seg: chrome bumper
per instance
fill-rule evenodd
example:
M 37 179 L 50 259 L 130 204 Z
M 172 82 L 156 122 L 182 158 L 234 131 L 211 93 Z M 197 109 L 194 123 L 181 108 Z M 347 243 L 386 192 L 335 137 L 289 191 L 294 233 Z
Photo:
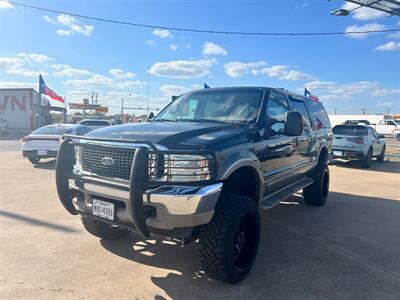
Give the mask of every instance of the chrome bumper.
M 151 228 L 162 229 L 172 229 L 199 226 L 210 222 L 214 213 L 214 209 L 222 189 L 222 183 L 205 186 L 163 186 L 153 189 L 147 189 L 142 196 L 144 205 L 154 207 L 156 211 L 156 217 L 146 219 L 146 225 Z M 119 206 L 115 206 L 115 217 L 119 222 L 128 223 L 132 223 L 131 213 L 129 209 L 130 194 L 129 187 L 113 186 L 97 183 L 80 181 L 79 183 L 74 179 L 69 179 L 69 188 L 81 192 L 83 196 L 74 198 L 73 203 L 77 211 L 92 214 L 92 201 L 97 197 L 101 197 L 125 203 L 125 207 Z

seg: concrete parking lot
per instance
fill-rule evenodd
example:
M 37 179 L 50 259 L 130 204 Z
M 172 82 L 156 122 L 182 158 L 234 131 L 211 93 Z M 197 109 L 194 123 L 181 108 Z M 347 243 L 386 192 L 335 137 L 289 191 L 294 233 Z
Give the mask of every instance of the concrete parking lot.
M 196 257 L 196 244 L 183 248 L 171 242 L 158 239 L 143 241 L 134 233 L 121 240 L 114 242 L 100 240 L 86 233 L 80 223 L 79 217 L 70 215 L 61 207 L 56 194 L 54 175 L 54 161 L 47 161 L 35 167 L 22 158 L 14 142 L 0 142 L 0 299 L 118 299 L 213 299 L 218 298 L 231 299 L 322 299 L 400 299 L 400 162 L 373 163 L 371 169 L 362 169 L 355 163 L 337 163 L 331 166 L 331 192 L 327 204 L 320 208 L 306 206 L 299 195 L 293 197 L 269 211 L 262 212 L 262 232 L 260 248 L 254 267 L 250 274 L 241 284 L 234 286 L 223 284 L 210 279 L 203 273 Z

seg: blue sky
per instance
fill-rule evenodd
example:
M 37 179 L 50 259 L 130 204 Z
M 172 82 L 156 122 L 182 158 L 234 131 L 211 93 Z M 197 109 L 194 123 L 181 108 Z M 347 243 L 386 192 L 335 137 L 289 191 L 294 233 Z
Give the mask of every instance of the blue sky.
M 400 112 L 400 33 L 370 34 L 354 36 L 304 37 L 272 37 L 215 35 L 149 29 L 111 24 L 13 6 L 8 3 L 0 2 L 0 87 L 34 86 L 37 90 L 38 73 L 42 73 L 47 84 L 70 102 L 80 102 L 92 92 L 98 93 L 100 104 L 110 107 L 111 112 L 120 112 L 121 98 L 126 96 L 125 105 L 146 107 L 147 73 L 150 72 L 150 107 L 161 107 L 168 102 L 171 96 L 200 87 L 205 82 L 212 87 L 246 85 L 279 87 L 300 92 L 306 87 L 323 101 L 329 112 L 346 113 L 361 113 L 361 108 L 366 108 L 368 113 Z M 268 1 L 176 1 L 20 1 L 33 5 L 87 15 L 134 22 L 179 27 L 236 31 L 301 32 L 361 30 L 400 28 L 400 18 L 387 16 L 377 11 L 363 8 L 346 17 L 329 16 L 332 9 L 351 5 L 339 0 L 291 1 L 272 0 Z

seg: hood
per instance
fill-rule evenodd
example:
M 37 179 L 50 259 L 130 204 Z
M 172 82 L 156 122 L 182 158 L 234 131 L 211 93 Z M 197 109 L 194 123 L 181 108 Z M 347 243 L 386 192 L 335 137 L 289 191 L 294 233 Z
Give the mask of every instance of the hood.
M 172 150 L 216 150 L 244 142 L 248 140 L 248 134 L 253 130 L 246 126 L 241 126 L 228 124 L 210 123 L 182 122 L 150 122 L 146 123 L 129 124 L 106 127 L 89 132 L 86 136 L 91 137 L 119 139 L 127 139 L 135 141 L 147 141 L 165 146 Z

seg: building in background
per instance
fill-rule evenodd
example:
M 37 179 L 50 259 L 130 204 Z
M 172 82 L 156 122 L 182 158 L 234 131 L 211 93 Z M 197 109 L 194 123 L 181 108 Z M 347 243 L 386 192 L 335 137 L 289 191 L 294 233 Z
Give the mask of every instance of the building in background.
M 0 90 L 0 113 L 1 119 L 5 120 L 7 124 L 7 130 L 9 134 L 23 134 L 28 133 L 42 126 L 52 123 L 50 111 L 56 111 L 63 113 L 63 121 L 66 122 L 66 109 L 62 107 L 57 107 L 51 106 L 49 102 L 44 98 L 40 102 L 38 93 L 35 89 L 29 88 L 4 88 Z

